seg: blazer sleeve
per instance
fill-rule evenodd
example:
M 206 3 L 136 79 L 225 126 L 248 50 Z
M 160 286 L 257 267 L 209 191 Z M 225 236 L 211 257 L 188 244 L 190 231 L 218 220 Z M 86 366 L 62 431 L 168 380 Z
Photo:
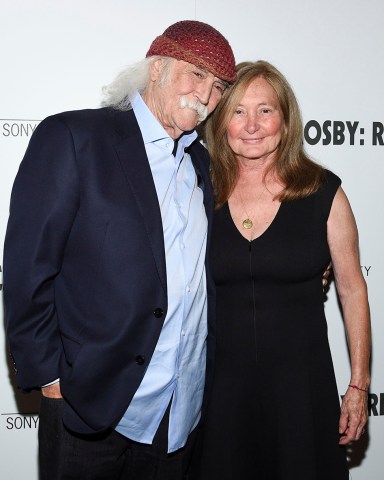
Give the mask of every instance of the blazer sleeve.
M 9 217 L 4 248 L 4 268 L 3 275 L 6 330 L 15 367 L 17 384 L 25 391 L 46 384 L 59 377 L 59 365 L 62 354 L 62 348 L 55 305 L 54 281 L 60 270 L 67 240 L 79 204 L 79 182 L 76 164 L 76 156 L 71 132 L 58 116 L 49 117 L 39 124 L 33 135 L 16 177 L 12 191 Z

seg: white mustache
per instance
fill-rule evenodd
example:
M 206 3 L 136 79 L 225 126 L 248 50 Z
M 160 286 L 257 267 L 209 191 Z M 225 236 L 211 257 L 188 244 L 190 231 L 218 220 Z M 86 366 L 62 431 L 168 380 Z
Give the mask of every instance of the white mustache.
M 197 100 L 194 102 L 190 101 L 187 97 L 183 96 L 181 97 L 180 98 L 180 107 L 183 108 L 188 108 L 196 111 L 198 115 L 198 118 L 200 122 L 204 121 L 208 115 L 208 108 Z

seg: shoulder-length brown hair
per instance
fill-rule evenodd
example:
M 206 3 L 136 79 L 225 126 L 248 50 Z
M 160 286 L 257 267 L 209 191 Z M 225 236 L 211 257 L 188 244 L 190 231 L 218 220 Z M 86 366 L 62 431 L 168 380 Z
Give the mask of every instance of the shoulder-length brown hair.
M 243 62 L 237 66 L 238 75 L 236 83 L 230 88 L 213 113 L 205 123 L 203 137 L 212 159 L 212 179 L 218 208 L 227 201 L 236 184 L 239 174 L 239 167 L 234 154 L 228 144 L 226 129 L 247 88 L 254 79 L 262 77 L 271 85 L 277 95 L 283 116 L 283 123 L 281 141 L 277 149 L 274 162 L 270 168 L 284 187 L 282 191 L 277 197 L 281 202 L 305 197 L 317 191 L 325 179 L 325 171 L 321 166 L 313 162 L 304 151 L 303 142 L 303 130 L 301 116 L 298 104 L 292 89 L 284 76 L 272 65 L 264 60 L 255 62 Z

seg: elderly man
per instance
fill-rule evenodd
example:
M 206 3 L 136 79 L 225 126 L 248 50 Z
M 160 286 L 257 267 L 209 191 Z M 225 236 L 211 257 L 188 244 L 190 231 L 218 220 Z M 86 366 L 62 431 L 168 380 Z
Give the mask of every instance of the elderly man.
M 204 386 L 209 383 L 212 342 L 207 341 L 207 332 L 212 333 L 214 289 L 206 264 L 206 256 L 213 202 L 206 151 L 196 139 L 195 127 L 216 107 L 226 88 L 235 78 L 235 60 L 227 40 L 211 26 L 198 21 L 181 21 L 171 26 L 152 42 L 145 60 L 121 73 L 105 90 L 104 108 L 62 113 L 45 119 L 35 131 L 14 183 L 4 257 L 4 294 L 6 309 L 6 326 L 19 387 L 26 391 L 37 388 L 42 390 L 39 433 L 40 474 L 42 479 L 162 479 L 171 480 L 184 478 L 195 433 L 201 414 Z

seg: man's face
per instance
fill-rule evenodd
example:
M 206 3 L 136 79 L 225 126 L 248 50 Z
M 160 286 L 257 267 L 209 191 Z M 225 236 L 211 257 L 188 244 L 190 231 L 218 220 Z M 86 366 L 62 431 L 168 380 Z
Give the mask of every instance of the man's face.
M 164 82 L 160 81 L 165 63 L 163 59 L 156 59 L 151 66 L 151 80 L 150 85 L 143 97 L 148 106 L 170 136 L 175 139 L 184 132 L 193 130 L 207 115 L 213 111 L 222 97 L 226 87 L 225 83 L 211 73 L 184 61 L 172 60 L 168 66 L 169 70 Z

